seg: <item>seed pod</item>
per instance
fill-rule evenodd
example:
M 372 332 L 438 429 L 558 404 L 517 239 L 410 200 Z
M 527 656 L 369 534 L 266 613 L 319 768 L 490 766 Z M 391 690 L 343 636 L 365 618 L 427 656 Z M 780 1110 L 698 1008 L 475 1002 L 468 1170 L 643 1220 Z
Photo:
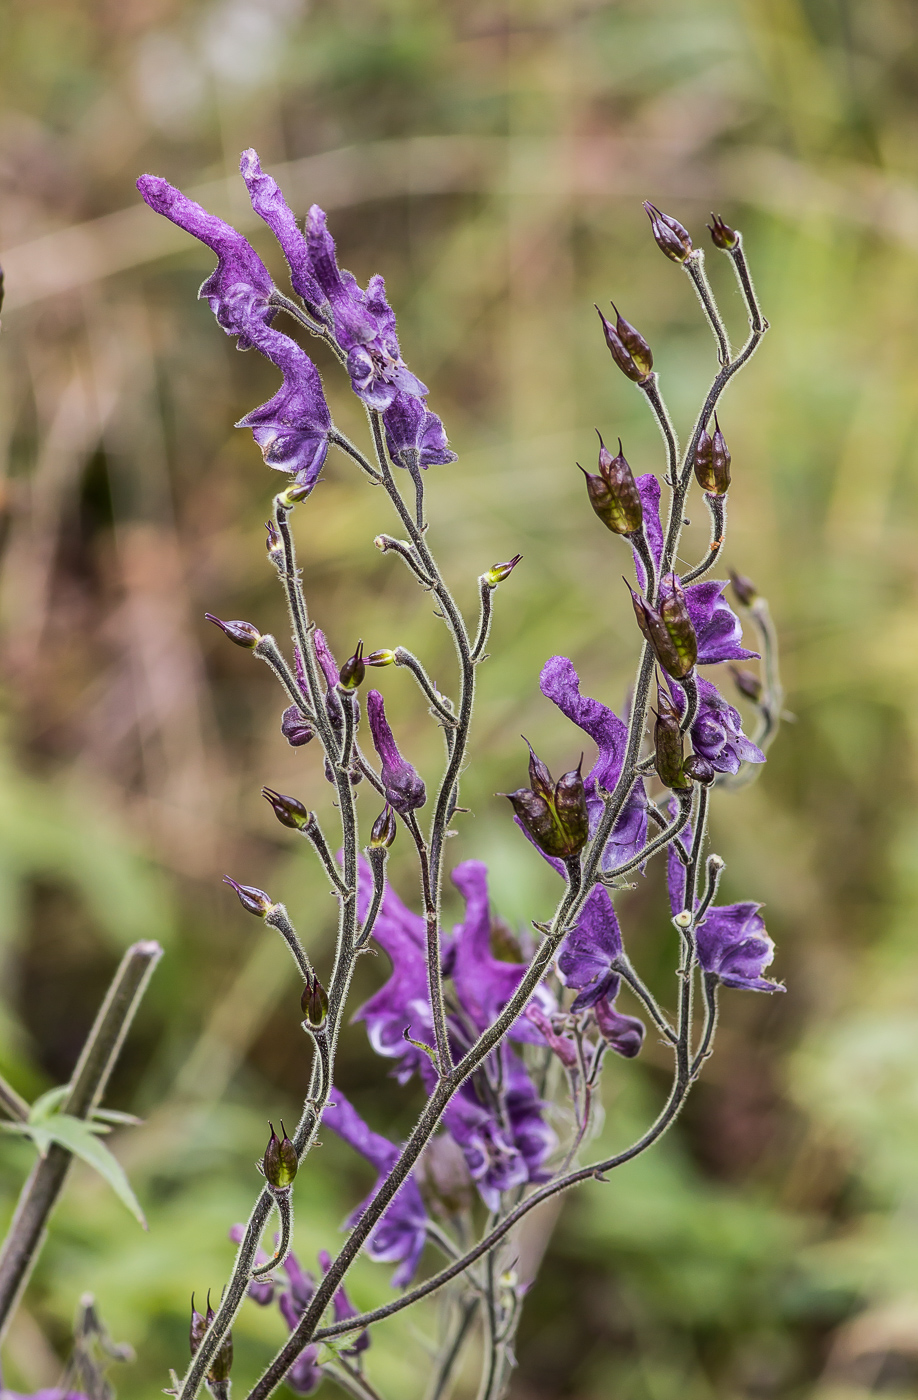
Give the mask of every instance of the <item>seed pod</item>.
M 221 1387 L 215 1394 L 221 1400 L 229 1395 L 229 1387 L 223 1383 L 228 1382 L 233 1362 L 233 1348 L 232 1333 L 228 1332 L 214 1355 L 207 1376 L 207 1381 L 212 1384 Z M 209 1326 L 215 1315 L 213 1308 L 209 1304 L 205 1323 Z
M 243 620 L 224 621 L 209 613 L 205 613 L 205 619 L 217 625 L 231 641 L 242 648 L 251 650 L 258 644 L 262 635 L 255 626 Z
M 395 651 L 388 649 L 380 649 L 371 653 L 363 658 L 365 665 L 373 667 L 380 667 L 396 663 L 396 655 Z
M 275 906 L 269 895 L 260 889 L 243 885 L 237 882 L 230 877 L 224 876 L 223 881 L 232 887 L 236 893 L 244 909 L 249 912 L 263 919 Z
M 728 251 L 737 246 L 738 240 L 738 234 L 718 216 L 712 213 L 712 223 L 707 226 L 711 234 L 715 246 L 721 250 Z
M 540 849 L 548 856 L 565 859 L 577 854 L 584 846 L 588 837 L 588 816 L 584 787 L 579 768 L 566 774 L 555 784 L 547 767 L 530 747 L 529 771 L 532 787 L 519 789 L 511 793 L 498 794 L 508 798 L 520 823 Z
M 658 776 L 667 787 L 676 790 L 685 790 L 691 786 L 690 779 L 685 775 L 683 759 L 684 742 L 678 714 L 662 694 L 658 693 L 659 710 L 656 714 L 654 732 L 655 766 Z
M 518 553 L 511 559 L 505 562 L 494 564 L 486 573 L 484 577 L 489 587 L 493 588 L 506 579 L 521 560 L 523 556 Z
M 397 825 L 395 815 L 388 802 L 374 822 L 371 832 L 369 844 L 371 848 L 390 848 L 394 841 L 397 833 Z
M 600 475 L 605 483 L 614 502 L 616 517 L 616 523 L 605 520 L 609 527 L 617 533 L 625 535 L 634 533 L 640 529 L 643 522 L 643 504 L 631 468 L 623 454 L 621 439 L 618 440 L 619 450 L 614 458 L 606 448 L 600 435 L 600 447 L 598 463 Z
M 586 843 L 589 833 L 589 819 L 584 786 L 580 766 L 561 776 L 555 788 L 554 800 L 556 812 L 567 839 L 569 849 L 568 854 L 575 854 L 581 850 Z
M 191 1315 L 189 1333 L 189 1339 L 190 1351 L 192 1355 L 196 1353 L 202 1341 L 207 1325 L 204 1315 L 197 1312 L 194 1303 L 194 1294 L 192 1294 L 191 1303 Z
M 279 570 L 284 568 L 285 564 L 283 545 L 275 525 L 273 521 L 266 521 L 265 526 L 267 533 L 266 545 L 268 556 Z
M 295 705 L 291 705 L 283 712 L 280 729 L 290 746 L 296 747 L 305 745 L 315 737 L 315 731 L 307 721 L 299 707 Z
M 529 788 L 522 788 L 512 792 L 497 795 L 508 797 L 521 824 L 539 848 L 549 855 L 561 854 L 555 849 L 559 843 L 559 834 L 548 802 Z
M 661 580 L 658 600 L 659 612 L 679 659 L 681 674 L 677 675 L 670 671 L 674 679 L 681 680 L 690 673 L 697 660 L 697 637 L 689 613 L 684 591 L 676 573 L 670 573 Z
M 657 610 L 628 585 L 636 618 L 639 626 L 664 671 L 675 680 L 683 680 L 691 671 L 697 658 L 697 640 L 684 600 L 684 594 L 676 579 L 677 594 L 673 594 L 671 584 L 669 596 L 665 595 L 661 584 L 661 608 Z
M 534 793 L 549 801 L 553 800 L 554 784 L 551 774 L 546 765 L 535 753 L 529 741 L 523 736 L 529 750 L 529 769 L 530 785 Z
M 313 814 L 308 811 L 303 804 L 293 797 L 278 793 L 267 787 L 263 787 L 262 795 L 271 805 L 279 821 L 286 827 L 297 830 L 302 830 L 313 820 Z
M 653 369 L 653 356 L 649 345 L 637 329 L 623 318 L 614 303 L 611 304 L 616 315 L 616 328 L 617 334 L 637 366 L 646 377 Z
M 693 463 L 694 473 L 700 487 L 705 491 L 713 491 L 712 450 L 713 444 L 710 436 L 704 428 L 698 439 L 695 450 Z
M 715 413 L 715 432 L 712 442 L 712 452 L 711 473 L 712 485 L 708 489 L 715 495 L 725 495 L 729 488 L 731 480 L 731 457 Z
M 314 974 L 311 982 L 305 985 L 301 997 L 301 1007 L 305 1022 L 312 1030 L 320 1030 L 324 1025 L 327 1017 L 328 1007 L 328 996 L 318 977 Z
M 281 1125 L 283 1137 L 279 1139 L 274 1131 L 273 1124 L 269 1123 L 271 1134 L 262 1162 L 262 1170 L 269 1185 L 278 1190 L 284 1190 L 290 1187 L 297 1173 L 298 1161 L 296 1150 L 286 1133 L 282 1120 Z
M 646 200 L 642 206 L 650 219 L 653 235 L 658 246 L 667 257 L 680 264 L 684 263 L 693 250 L 692 240 L 686 229 L 674 218 L 665 214 Z
M 339 674 L 339 683 L 343 689 L 350 690 L 358 688 L 365 676 L 365 663 L 363 657 L 363 643 L 361 639 L 358 643 L 355 653 L 341 666 Z
M 616 313 L 618 319 L 615 326 L 606 318 L 597 306 L 607 345 L 618 368 L 635 383 L 641 383 L 646 379 L 652 367 L 652 355 L 648 346 L 633 328 Z M 638 355 L 635 355 L 622 334 L 622 327 L 634 345 L 638 345 Z

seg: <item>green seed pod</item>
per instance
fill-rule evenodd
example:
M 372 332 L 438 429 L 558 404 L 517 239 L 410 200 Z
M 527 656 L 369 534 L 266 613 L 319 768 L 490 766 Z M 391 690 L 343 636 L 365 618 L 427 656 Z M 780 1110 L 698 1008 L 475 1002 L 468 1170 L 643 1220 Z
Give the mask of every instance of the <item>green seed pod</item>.
M 505 562 L 494 564 L 486 573 L 484 577 L 489 587 L 493 588 L 506 579 L 523 557 L 521 554 L 516 554 L 513 558 Z
M 678 714 L 662 695 L 658 695 L 659 710 L 656 714 L 654 730 L 655 768 L 662 782 L 668 787 L 675 790 L 685 790 L 692 785 L 685 773 L 683 759 L 684 745 Z
M 363 643 L 361 639 L 358 643 L 355 653 L 341 666 L 339 673 L 339 683 L 343 689 L 350 690 L 358 688 L 365 678 L 365 664 L 363 656 Z
M 661 579 L 659 594 L 659 615 L 668 634 L 678 659 L 678 674 L 661 659 L 661 663 L 675 680 L 682 680 L 692 671 L 697 659 L 697 637 L 689 614 L 684 591 L 678 578 L 673 572 Z
M 301 998 L 301 1007 L 305 1022 L 312 1030 L 320 1030 L 324 1025 L 327 1017 L 328 1007 L 328 996 L 317 976 L 313 975 L 312 983 L 305 984 Z
M 273 1124 L 269 1124 L 271 1135 L 264 1156 L 262 1166 L 264 1175 L 270 1186 L 276 1189 L 285 1190 L 292 1184 L 298 1169 L 298 1158 L 293 1144 L 288 1137 L 282 1120 L 281 1125 L 283 1137 L 279 1139 L 274 1131 Z
M 372 827 L 369 845 L 373 848 L 390 848 L 394 841 L 397 833 L 397 825 L 394 813 L 388 802 L 384 809 L 376 819 Z
M 365 665 L 373 667 L 380 667 L 396 663 L 396 655 L 395 651 L 388 649 L 378 649 L 363 658 Z
M 531 789 L 536 794 L 544 798 L 547 802 L 551 803 L 554 795 L 554 785 L 552 777 L 546 765 L 535 753 L 528 741 L 523 737 L 529 749 L 529 773 Z
M 508 798 L 521 824 L 541 850 L 548 855 L 562 855 L 559 847 L 564 845 L 564 841 L 551 808 L 545 798 L 527 788 L 522 788 L 510 793 L 497 794 Z

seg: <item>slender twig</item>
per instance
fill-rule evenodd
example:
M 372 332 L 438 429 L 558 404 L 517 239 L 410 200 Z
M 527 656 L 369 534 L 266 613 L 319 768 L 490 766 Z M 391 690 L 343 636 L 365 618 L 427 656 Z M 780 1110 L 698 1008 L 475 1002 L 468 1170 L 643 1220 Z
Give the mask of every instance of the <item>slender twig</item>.
M 405 667 L 414 677 L 430 705 L 445 725 L 452 729 L 457 727 L 458 721 L 451 701 L 440 692 L 428 676 L 421 662 L 406 648 L 400 646 L 395 649 L 395 666 Z
M 691 280 L 717 344 L 719 361 L 722 366 L 729 364 L 731 357 L 731 349 L 728 333 L 716 303 L 705 272 L 703 250 L 695 248 L 682 265 Z
M 726 539 L 726 496 L 718 496 L 705 491 L 704 498 L 711 516 L 711 540 L 707 554 L 695 567 L 681 577 L 680 582 L 684 586 L 698 580 L 712 568 L 720 557 Z
M 333 856 L 326 839 L 322 831 L 315 813 L 310 813 L 310 819 L 306 826 L 300 829 L 303 836 L 310 842 L 317 854 L 336 892 L 343 897 L 349 896 L 350 892 L 341 877 L 340 870 Z
M 448 1335 L 440 1355 L 426 1400 L 445 1400 L 454 1368 L 475 1318 L 480 1300 L 478 1294 L 471 1294 L 460 1303 L 458 1317 L 452 1333 Z
M 257 1280 L 283 1264 L 289 1253 L 292 1241 L 293 1225 L 292 1189 L 289 1187 L 274 1191 L 274 1203 L 277 1209 L 281 1225 L 280 1238 L 276 1246 L 274 1256 L 267 1262 L 252 1269 L 251 1276 Z
M 16 1121 L 24 1122 L 28 1121 L 30 1110 L 30 1104 L 18 1094 L 7 1082 L 4 1078 L 0 1075 L 0 1108 L 10 1118 Z
M 374 484 L 380 484 L 383 477 L 365 456 L 347 437 L 336 428 L 332 428 L 328 433 L 328 439 L 329 443 L 336 446 L 346 455 L 356 462 Z
M 89 1119 L 102 1097 L 136 1011 L 162 950 L 154 940 L 133 944 L 124 955 L 83 1048 L 60 1112 L 82 1120 Z M 45 1155 L 39 1158 L 23 1187 L 9 1231 L 0 1250 L 0 1338 L 3 1335 L 43 1243 L 47 1222 L 63 1187 L 73 1155 L 58 1143 L 51 1143 Z
M 311 983 L 314 974 L 310 960 L 287 913 L 286 908 L 281 904 L 275 904 L 265 917 L 265 923 L 278 930 L 287 945 L 305 982 Z

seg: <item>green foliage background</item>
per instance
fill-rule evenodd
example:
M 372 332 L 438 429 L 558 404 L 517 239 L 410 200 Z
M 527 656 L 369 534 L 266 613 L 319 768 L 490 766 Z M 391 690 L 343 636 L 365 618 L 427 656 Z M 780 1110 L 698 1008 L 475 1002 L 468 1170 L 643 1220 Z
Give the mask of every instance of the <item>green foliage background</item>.
M 765 900 L 786 997 L 728 996 L 716 1054 L 680 1126 L 651 1155 L 567 1202 L 524 1316 L 515 1400 L 918 1394 L 918 1031 L 915 592 L 918 222 L 918 14 L 908 0 L 198 0 L 1 0 L 0 251 L 9 293 L 1 344 L 3 764 L 0 792 L 0 1069 L 30 1098 L 66 1078 L 121 949 L 135 937 L 159 937 L 167 948 L 108 1099 L 147 1121 L 111 1139 L 150 1218 L 146 1236 L 88 1170 L 76 1169 L 3 1358 L 9 1386 L 54 1383 L 79 1295 L 91 1289 L 114 1333 L 140 1356 L 118 1382 L 120 1395 L 152 1400 L 185 1353 L 189 1293 L 219 1287 L 232 1255 L 225 1233 L 251 1201 L 267 1118 L 294 1117 L 307 1072 L 292 965 L 219 884 L 225 870 L 286 900 L 321 968 L 328 956 L 333 906 L 309 860 L 257 796 L 265 781 L 331 814 L 315 754 L 284 745 L 271 678 L 202 623 L 204 609 L 284 632 L 260 539 L 273 479 L 235 420 L 274 391 L 271 366 L 236 354 L 194 295 L 213 260 L 138 208 L 132 181 L 144 169 L 208 193 L 217 213 L 244 216 L 244 191 L 230 180 L 241 148 L 254 144 L 301 214 L 314 198 L 328 207 L 343 262 L 360 278 L 384 271 L 407 358 L 429 385 L 461 461 L 430 473 L 431 536 L 461 599 L 471 604 L 481 569 L 520 550 L 525 562 L 500 591 L 456 858 L 487 857 L 499 912 L 520 924 L 549 910 L 553 886 L 493 795 L 521 778 L 523 730 L 554 767 L 575 759 L 580 740 L 537 694 L 539 666 L 557 650 L 573 656 L 591 692 L 619 705 L 631 677 L 637 641 L 621 582 L 625 553 L 590 515 L 574 460 L 590 461 L 594 426 L 623 439 L 635 470 L 661 469 L 660 442 L 639 398 L 609 364 L 590 303 L 614 298 L 653 344 L 664 387 L 684 432 L 715 359 L 688 282 L 653 247 L 639 200 L 651 198 L 699 234 L 712 206 L 743 229 L 771 334 L 723 406 L 734 466 L 728 562 L 757 580 L 779 622 L 791 714 L 760 783 L 717 801 L 714 844 L 728 862 L 727 895 Z M 387 516 L 371 489 L 336 459 L 296 523 L 307 586 L 334 647 L 410 645 L 445 684 L 452 674 L 448 640 L 417 589 L 371 545 Z M 327 1140 L 298 1191 L 298 1250 L 312 1260 L 369 1183 L 361 1164 Z M 340 1082 L 380 1128 L 397 1135 L 418 1105 L 382 1075 L 358 1026 L 344 1041 Z M 609 1067 L 604 1140 L 639 1130 L 662 1093 L 667 1057 L 651 1043 L 638 1063 Z M 371 1361 L 384 1395 L 417 1396 L 434 1310 L 394 1320 L 376 1334 Z M 632 955 L 662 991 L 675 961 L 656 871 L 623 906 Z M 439 741 L 402 672 L 380 678 L 410 752 L 432 773 Z M 236 1333 L 239 1389 L 281 1337 L 281 1321 L 250 1306 Z M 31 1156 L 26 1143 L 0 1137 L 0 1201 L 8 1215 Z M 352 1290 L 362 1305 L 386 1296 L 385 1272 L 362 1264 Z M 737 339 L 743 319 L 725 266 L 708 259 Z M 360 431 L 344 386 L 323 363 L 336 417 Z M 280 276 L 279 253 L 256 228 L 252 239 Z M 396 847 L 396 883 L 410 894 L 410 867 Z

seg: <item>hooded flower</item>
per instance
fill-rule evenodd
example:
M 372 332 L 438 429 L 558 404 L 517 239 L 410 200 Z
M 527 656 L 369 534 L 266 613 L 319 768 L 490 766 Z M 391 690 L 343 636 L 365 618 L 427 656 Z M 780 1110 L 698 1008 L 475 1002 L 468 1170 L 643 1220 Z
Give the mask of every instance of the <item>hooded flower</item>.
M 723 596 L 728 583 L 713 580 L 687 585 L 684 590 L 686 606 L 697 638 L 697 664 L 701 665 L 754 658 L 759 655 L 741 646 L 742 630 L 739 620 Z M 645 532 L 658 571 L 663 547 L 663 533 L 660 515 L 660 483 L 652 473 L 637 477 L 637 486 L 643 503 Z M 636 574 L 642 589 L 646 589 L 646 574 L 636 549 L 634 553 Z
M 426 790 L 422 779 L 412 765 L 400 754 L 390 727 L 386 718 L 383 697 L 377 690 L 370 690 L 367 695 L 367 714 L 374 745 L 381 762 L 381 774 L 387 800 L 396 812 L 405 815 L 426 803 Z
M 426 1241 L 427 1217 L 419 1189 L 413 1177 L 409 1175 L 369 1236 L 366 1247 L 368 1255 L 376 1261 L 399 1263 L 391 1281 L 393 1287 L 406 1287 L 414 1276 Z M 324 1111 L 322 1121 L 371 1163 L 380 1174 L 373 1192 L 356 1209 L 349 1218 L 348 1226 L 355 1224 L 378 1187 L 391 1170 L 399 1156 L 399 1149 L 385 1137 L 372 1131 L 340 1091 L 333 1089 L 333 1100 Z
M 564 942 L 558 964 L 565 985 L 579 992 L 570 1008 L 573 1014 L 592 1008 L 601 1035 L 615 1051 L 628 1059 L 637 1055 L 643 1042 L 644 1028 L 642 1021 L 618 1011 L 614 1005 L 621 986 L 621 977 L 613 968 L 623 950 L 620 930 L 614 908 L 607 892 L 602 886 L 597 886 L 588 897 L 576 927 Z
M 695 932 L 698 960 L 704 972 L 716 976 L 723 985 L 734 988 L 767 992 L 784 991 L 783 985 L 764 978 L 761 973 L 773 962 L 775 949 L 759 911 L 763 906 L 757 903 L 745 902 L 724 906 L 711 905 Z M 687 873 L 673 846 L 668 849 L 668 885 L 670 904 L 674 916 L 687 908 Z M 691 831 L 687 828 L 681 833 L 685 844 L 691 844 Z
M 614 1007 L 614 995 L 597 1001 L 593 1009 L 598 1029 L 611 1048 L 625 1058 L 633 1058 L 638 1054 L 642 1046 L 645 1033 L 645 1026 L 639 1019 L 620 1012 Z
M 425 469 L 430 465 L 444 465 L 456 460 L 456 454 L 449 449 L 447 437 L 441 421 L 419 398 L 400 390 L 383 414 L 388 451 L 393 461 L 402 466 L 409 466 L 411 453 L 417 454 L 417 463 Z
M 502 1191 L 525 1182 L 543 1180 L 543 1163 L 555 1144 L 554 1132 L 542 1121 L 543 1105 L 520 1059 L 505 1041 L 461 1087 L 443 1113 L 446 1130 L 463 1152 L 468 1168 L 488 1208 L 496 1208 Z M 432 1043 L 434 1036 L 428 990 L 424 920 L 407 909 L 391 889 L 387 889 L 373 935 L 394 962 L 391 978 L 356 1014 L 366 1022 L 371 1042 L 378 1052 L 398 1059 L 396 1075 L 404 1083 L 416 1070 L 427 1088 L 432 1088 L 435 1072 L 427 1054 L 404 1039 L 407 1030 L 413 1039 Z M 466 916 L 444 948 L 443 975 L 452 977 L 459 1008 L 448 1020 L 453 1055 L 460 1058 L 480 1031 L 491 1024 L 517 987 L 525 967 L 495 958 L 490 949 L 491 926 L 485 866 L 472 860 L 459 866 L 452 877 L 466 900 Z M 515 1039 L 545 1044 L 537 1023 L 520 1016 L 509 1033 Z M 363 870 L 359 897 L 361 911 L 368 905 L 372 887 L 368 871 Z M 532 1000 L 547 1013 L 555 1009 L 553 998 L 543 987 Z
M 202 285 L 198 295 L 206 300 L 226 333 L 237 337 L 239 350 L 256 347 L 283 372 L 283 384 L 273 398 L 244 417 L 237 426 L 250 427 L 268 465 L 290 473 L 299 483 L 313 487 L 325 460 L 331 419 L 318 372 L 310 359 L 294 341 L 272 328 L 271 323 L 278 311 L 269 304 L 274 285 L 261 259 L 243 236 L 159 177 L 144 174 L 136 184 L 147 205 L 208 245 L 218 256 L 218 266 Z
M 762 763 L 766 759 L 761 750 L 746 737 L 742 730 L 742 720 L 738 711 L 728 703 L 713 684 L 702 677 L 698 677 L 696 682 L 699 695 L 698 713 L 690 731 L 693 751 L 711 763 L 716 772 L 735 774 L 743 762 Z M 681 687 L 670 680 L 669 687 L 676 709 L 681 717 L 685 709 L 685 696 Z
M 603 810 L 603 801 L 599 791 L 612 792 L 620 775 L 627 742 L 627 726 L 606 705 L 581 694 L 579 678 L 571 660 L 556 655 L 545 662 L 540 679 L 542 693 L 595 742 L 599 751 L 597 759 L 584 780 L 591 834 L 595 829 Z M 608 869 L 637 854 L 646 843 L 647 818 L 645 789 L 641 779 L 634 786 L 612 833 L 603 858 L 603 868 Z

